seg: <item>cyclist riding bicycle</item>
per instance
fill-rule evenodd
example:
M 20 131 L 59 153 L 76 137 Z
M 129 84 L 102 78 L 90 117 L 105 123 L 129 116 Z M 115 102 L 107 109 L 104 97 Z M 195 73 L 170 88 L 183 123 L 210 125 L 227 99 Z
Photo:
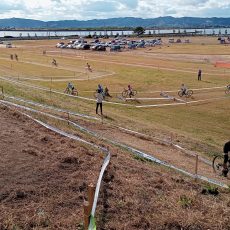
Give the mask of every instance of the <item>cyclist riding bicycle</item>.
M 128 85 L 128 94 L 130 98 L 133 94 L 131 85 Z
M 186 94 L 188 89 L 185 85 L 186 84 L 182 84 L 181 87 L 182 94 L 185 95 Z
M 52 64 L 56 66 L 57 66 L 57 62 L 56 59 L 53 59 Z
M 223 168 L 224 168 L 222 172 L 223 174 L 223 176 L 227 177 L 228 171 L 227 163 L 229 162 L 228 152 L 230 152 L 230 141 L 229 141 L 227 142 L 226 142 L 223 148 L 224 156 L 224 161 Z
M 70 92 L 73 96 L 76 92 L 76 91 L 74 86 L 70 81 L 67 85 L 65 92 L 66 93 Z

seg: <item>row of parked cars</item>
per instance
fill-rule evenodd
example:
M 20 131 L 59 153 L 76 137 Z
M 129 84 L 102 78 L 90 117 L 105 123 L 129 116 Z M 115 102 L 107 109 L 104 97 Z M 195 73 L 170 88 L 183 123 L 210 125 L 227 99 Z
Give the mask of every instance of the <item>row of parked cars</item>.
M 111 52 L 112 51 L 119 51 L 122 49 L 126 48 L 131 49 L 142 48 L 152 46 L 161 45 L 162 43 L 161 39 L 144 40 L 140 40 L 136 41 L 136 40 L 117 39 L 106 42 L 103 42 L 98 39 L 95 40 L 88 43 L 88 42 L 83 39 L 79 39 L 81 40 L 75 40 L 71 41 L 66 44 L 63 42 L 58 43 L 56 46 L 58 48 L 74 49 L 83 50 L 89 50 L 102 51 L 106 51 L 106 48 L 109 47 Z

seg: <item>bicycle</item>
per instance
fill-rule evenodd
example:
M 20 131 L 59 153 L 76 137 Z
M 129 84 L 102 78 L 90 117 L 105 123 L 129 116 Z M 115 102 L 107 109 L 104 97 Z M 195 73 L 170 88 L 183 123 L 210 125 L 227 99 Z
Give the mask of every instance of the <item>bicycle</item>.
M 230 86 L 229 84 L 226 88 L 225 93 L 225 94 L 229 95 L 227 94 L 230 94 Z
M 181 90 L 178 91 L 178 96 L 183 97 L 185 95 L 186 98 L 188 98 L 192 96 L 193 95 L 193 91 L 192 90 L 188 90 L 185 92 L 184 92 Z
M 52 64 L 53 66 L 57 67 L 58 66 L 57 62 L 53 61 Z
M 75 89 L 71 90 L 71 89 L 67 87 L 64 92 L 64 93 L 69 94 L 74 96 L 78 96 L 78 91 Z
M 219 175 L 221 175 L 223 171 L 224 157 L 224 155 L 218 155 L 214 157 L 213 160 L 212 165 L 214 172 L 218 174 Z M 227 165 L 228 170 L 230 171 L 230 160 L 228 160 Z
M 130 97 L 131 99 L 132 96 L 136 96 L 137 94 L 137 90 L 132 90 L 130 94 L 130 91 L 124 88 L 124 91 L 122 93 L 122 97 L 125 98 Z

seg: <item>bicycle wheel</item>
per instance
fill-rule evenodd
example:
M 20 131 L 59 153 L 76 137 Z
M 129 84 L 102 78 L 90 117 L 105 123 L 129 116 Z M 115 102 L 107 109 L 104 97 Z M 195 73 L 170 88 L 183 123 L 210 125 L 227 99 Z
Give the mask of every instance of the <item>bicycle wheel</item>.
M 70 94 L 70 89 L 68 88 L 67 87 L 64 93 L 69 94 Z
M 220 155 L 216 156 L 215 156 L 212 163 L 213 169 L 215 173 L 220 174 L 222 173 L 223 169 L 223 167 L 224 157 Z
M 183 96 L 183 92 L 182 91 L 178 91 L 178 96 L 182 97 Z
M 186 94 L 186 96 L 187 98 L 192 96 L 193 92 L 192 90 L 188 90 Z
M 127 98 L 128 94 L 128 91 L 126 90 L 125 89 L 122 93 L 122 97 Z
M 137 94 L 137 90 L 133 90 L 132 92 L 132 96 L 138 95 Z
M 230 89 L 226 89 L 225 91 L 225 95 L 226 93 L 227 95 L 230 94 Z
M 78 92 L 79 91 L 75 90 L 73 91 L 72 92 L 73 97 L 74 96 L 78 96 Z

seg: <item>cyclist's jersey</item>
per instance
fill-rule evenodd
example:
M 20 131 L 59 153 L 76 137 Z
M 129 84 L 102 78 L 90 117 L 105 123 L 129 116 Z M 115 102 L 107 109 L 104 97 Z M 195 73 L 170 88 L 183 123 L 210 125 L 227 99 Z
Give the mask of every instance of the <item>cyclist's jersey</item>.
M 223 150 L 223 151 L 226 155 L 229 151 L 230 153 L 230 141 L 227 141 L 229 142 L 225 143 Z
M 68 86 L 67 87 L 72 90 L 74 89 L 74 85 L 72 83 L 68 83 Z
M 182 92 L 185 93 L 187 92 L 187 87 L 186 86 L 182 86 L 181 89 Z

